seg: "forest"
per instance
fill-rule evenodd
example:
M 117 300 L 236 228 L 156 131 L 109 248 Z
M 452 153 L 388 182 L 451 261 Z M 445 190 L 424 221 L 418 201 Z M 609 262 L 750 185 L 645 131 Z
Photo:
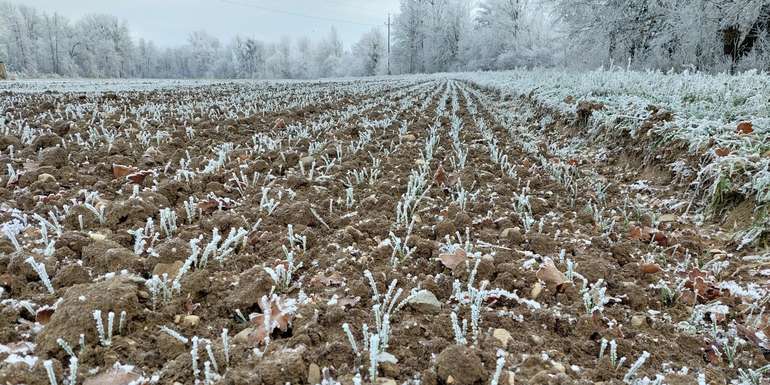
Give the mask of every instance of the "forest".
M 770 1 L 759 0 L 403 0 L 392 28 L 390 59 L 385 27 L 374 28 L 354 42 L 343 42 L 333 26 L 323 38 L 283 38 L 278 41 L 261 41 L 249 36 L 249 30 L 225 43 L 204 30 L 191 30 L 185 45 L 160 47 L 151 41 L 132 38 L 130 25 L 114 16 L 103 14 L 90 14 L 73 21 L 55 13 L 9 2 L 0 2 L 0 60 L 6 63 L 10 72 L 20 77 L 156 78 L 291 78 L 300 79 L 349 76 L 365 76 L 393 74 L 512 69 L 524 67 L 576 67 L 582 70 L 617 66 L 631 69 L 694 70 L 713 72 L 738 72 L 753 69 L 764 71 L 770 69 Z

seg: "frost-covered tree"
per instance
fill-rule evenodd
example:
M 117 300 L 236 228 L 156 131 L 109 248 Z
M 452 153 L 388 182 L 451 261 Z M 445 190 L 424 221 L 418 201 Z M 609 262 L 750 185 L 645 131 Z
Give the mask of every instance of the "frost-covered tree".
M 380 29 L 375 28 L 364 34 L 361 38 L 353 47 L 353 56 L 356 61 L 355 66 L 351 74 L 359 76 L 370 76 L 384 73 L 387 59 L 387 42 Z

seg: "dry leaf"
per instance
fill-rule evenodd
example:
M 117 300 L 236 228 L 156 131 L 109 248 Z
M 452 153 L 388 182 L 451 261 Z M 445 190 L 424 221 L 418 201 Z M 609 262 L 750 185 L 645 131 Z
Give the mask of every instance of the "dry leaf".
M 356 305 L 360 300 L 360 297 L 345 297 L 337 300 L 337 304 L 342 307 L 352 307 Z
M 250 317 L 251 322 L 257 326 L 256 330 L 248 337 L 253 343 L 258 344 L 263 343 L 266 336 L 273 333 L 276 328 L 281 330 L 282 332 L 286 332 L 292 320 L 296 308 L 294 300 L 291 300 L 274 295 L 269 300 L 267 296 L 263 296 L 260 301 L 260 305 L 263 309 L 270 308 L 270 330 L 266 332 L 264 318 L 266 314 L 252 314 Z
M 151 174 L 151 172 L 147 171 L 140 171 L 127 175 L 126 178 L 127 179 L 133 183 L 139 184 L 143 184 L 146 177 L 146 176 Z
M 739 123 L 737 127 L 737 131 L 741 134 L 751 134 L 753 131 L 753 126 L 752 122 L 748 121 L 744 121 Z
M 730 150 L 727 148 L 718 148 L 715 150 L 715 154 L 720 157 L 724 157 L 729 155 L 730 154 Z
M 632 227 L 629 233 L 629 239 L 634 240 L 638 240 L 644 242 L 649 242 L 653 240 L 659 245 L 664 247 L 668 246 L 668 239 L 665 234 L 650 227 L 646 226 L 636 226 Z
M 47 306 L 45 306 L 38 309 L 35 316 L 35 320 L 42 325 L 46 325 L 50 320 L 55 311 L 55 309 L 51 307 Z
M 662 269 L 658 264 L 654 263 L 645 263 L 640 265 L 640 271 L 644 274 L 653 274 L 662 271 Z
M 548 257 L 540 267 L 536 273 L 536 277 L 540 280 L 544 282 L 549 285 L 559 286 L 569 281 L 563 273 L 558 270 L 553 261 Z
M 438 169 L 437 170 L 434 174 L 433 178 L 436 183 L 440 185 L 444 185 L 446 181 L 447 176 L 445 171 L 443 167 L 443 165 L 439 165 Z
M 124 367 L 117 364 L 112 368 L 105 372 L 84 380 L 83 385 L 143 385 L 148 383 L 148 381 L 142 381 L 142 375 L 133 370 L 133 368 L 126 366 Z
M 274 123 L 274 128 L 281 129 L 285 128 L 286 126 L 285 120 L 281 118 L 277 118 Z
M 138 171 L 135 167 L 128 166 L 116 164 L 112 164 L 112 169 L 113 175 L 115 179 L 121 179 L 129 175 Z
M 443 253 L 439 254 L 439 259 L 442 263 L 445 266 L 451 270 L 453 270 L 458 266 L 467 260 L 467 254 L 462 248 L 458 248 L 454 251 L 449 253 Z

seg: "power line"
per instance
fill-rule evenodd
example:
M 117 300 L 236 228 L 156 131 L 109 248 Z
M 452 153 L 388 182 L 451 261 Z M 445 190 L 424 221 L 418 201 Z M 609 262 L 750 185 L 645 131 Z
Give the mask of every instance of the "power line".
M 353 21 L 340 19 L 315 16 L 294 12 L 271 8 L 248 2 L 244 2 L 233 0 L 219 0 L 221 2 L 233 5 L 244 6 L 253 8 L 268 12 L 283 14 L 292 16 L 331 22 L 351 24 L 357 25 L 375 27 L 379 25 L 375 24 Z

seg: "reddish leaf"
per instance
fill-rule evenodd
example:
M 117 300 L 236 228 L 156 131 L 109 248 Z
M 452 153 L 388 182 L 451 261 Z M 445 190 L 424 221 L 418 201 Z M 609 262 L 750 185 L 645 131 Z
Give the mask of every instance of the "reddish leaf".
M 453 270 L 458 266 L 467 260 L 467 254 L 462 248 L 457 248 L 454 252 L 444 253 L 439 254 L 439 259 L 442 263 L 445 266 L 451 270 Z
M 730 150 L 727 148 L 718 148 L 715 150 L 715 154 L 720 157 L 724 157 L 729 155 L 730 154 Z
M 444 185 L 446 181 L 447 177 L 446 173 L 443 167 L 443 165 L 439 165 L 438 169 L 437 170 L 434 175 L 434 178 L 433 178 L 436 183 L 440 185 Z
M 662 269 L 658 264 L 654 263 L 645 263 L 640 266 L 640 271 L 645 274 L 653 274 L 662 271 Z
M 274 128 L 281 129 L 285 128 L 286 126 L 286 124 L 283 118 L 277 118 L 274 123 Z
M 138 171 L 135 167 L 116 164 L 112 164 L 112 169 L 113 175 L 115 179 L 121 179 L 129 175 Z
M 50 320 L 55 311 L 55 309 L 51 307 L 46 306 L 38 309 L 36 313 L 35 320 L 42 325 L 46 325 Z
M 753 133 L 753 126 L 752 122 L 748 121 L 743 121 L 738 124 L 737 128 L 737 132 L 741 134 L 749 134 Z
M 138 385 L 143 385 L 149 383 L 149 381 L 142 381 L 142 375 L 129 367 L 121 367 L 116 364 L 116 366 L 105 372 L 84 380 L 83 385 L 127 385 L 131 384 Z
M 127 175 L 126 178 L 133 183 L 139 184 L 143 184 L 146 177 L 146 176 L 151 174 L 151 172 L 147 171 L 140 171 Z
M 266 336 L 273 333 L 276 328 L 281 330 L 282 332 L 286 332 L 292 320 L 296 308 L 293 300 L 290 300 L 274 295 L 269 299 L 264 295 L 260 301 L 260 306 L 264 309 L 270 308 L 270 331 L 266 330 L 264 321 L 265 313 L 261 314 L 252 314 L 250 317 L 252 323 L 256 325 L 256 329 L 247 337 L 256 344 L 262 344 Z
M 549 257 L 540 267 L 536 273 L 536 277 L 540 280 L 544 282 L 549 285 L 559 286 L 565 283 L 568 283 L 569 281 L 563 273 L 555 266 L 553 261 Z

